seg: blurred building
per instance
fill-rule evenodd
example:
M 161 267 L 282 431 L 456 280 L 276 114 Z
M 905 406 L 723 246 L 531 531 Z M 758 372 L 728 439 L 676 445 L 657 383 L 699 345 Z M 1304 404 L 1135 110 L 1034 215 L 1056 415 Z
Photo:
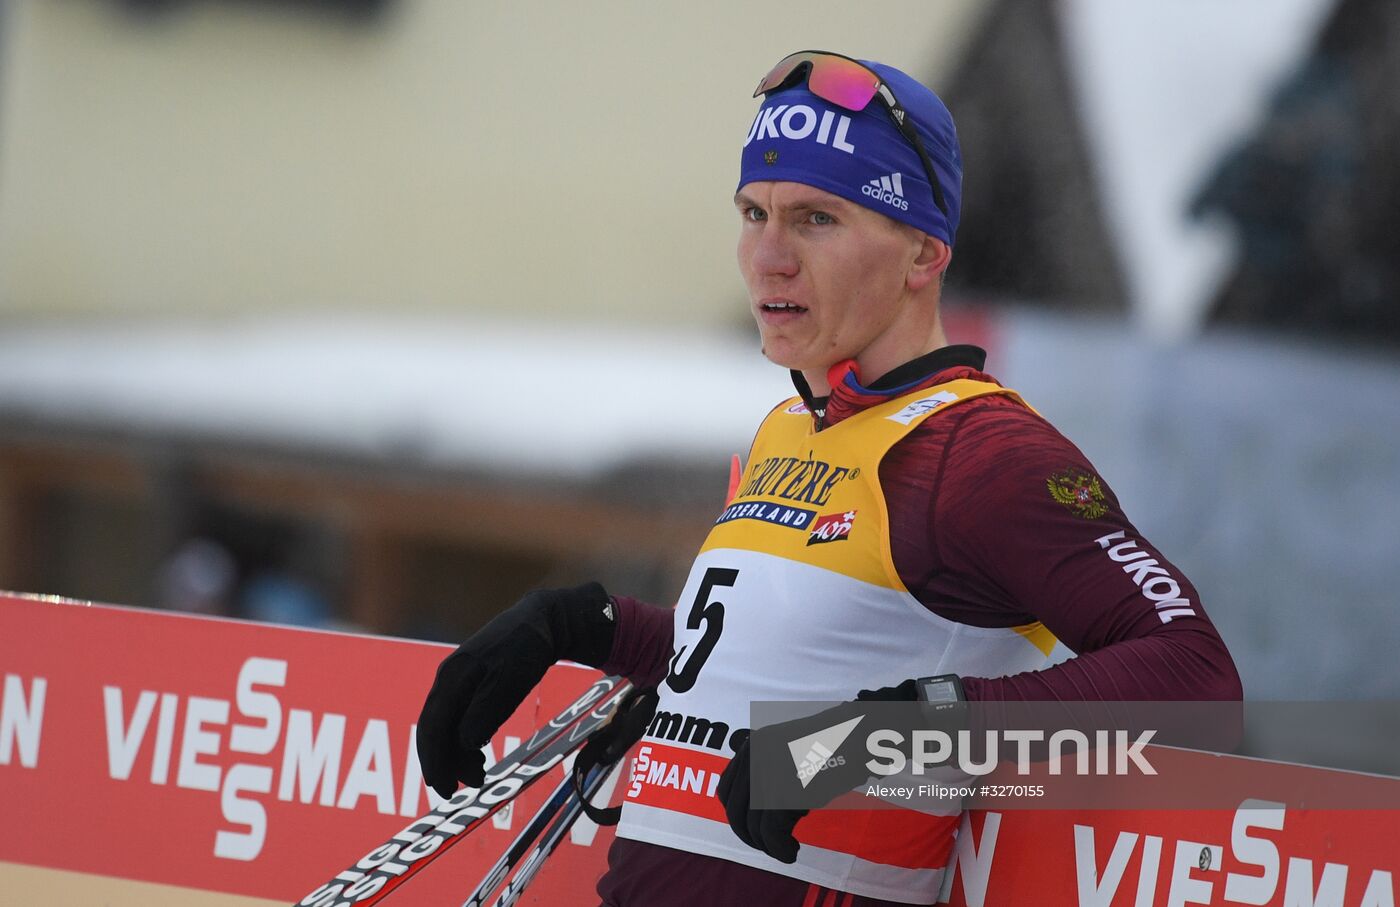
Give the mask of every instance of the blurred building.
M 1010 300 L 1056 310 L 1124 314 L 1129 308 L 1128 290 L 1100 197 L 1100 187 L 1075 96 L 1072 68 L 1063 39 L 1063 6 L 1055 3 L 996 0 L 965 50 L 943 94 L 956 117 L 965 162 L 964 205 L 957 245 L 956 265 L 949 271 L 948 292 L 953 299 Z
M 1193 207 L 1200 216 L 1223 216 L 1235 227 L 1242 248 L 1238 261 L 1212 302 L 1213 321 L 1391 346 L 1400 343 L 1400 172 L 1395 165 L 1400 156 L 1400 60 L 1400 7 L 1382 0 L 1344 0 L 1338 4 L 1307 55 L 1278 87 L 1260 127 L 1227 155 L 1201 191 Z
M 963 221 L 948 287 L 950 337 L 990 348 L 990 370 L 1025 394 L 1093 459 L 1143 532 L 1192 577 L 1238 658 L 1250 696 L 1400 695 L 1400 671 L 1386 649 L 1400 627 L 1393 545 L 1400 536 L 1400 370 L 1391 354 L 1314 342 L 1312 332 L 1393 339 L 1396 27 L 1392 6 L 1365 0 L 1142 0 L 901 0 L 872 11 L 824 1 L 793 9 L 739 4 L 517 4 L 447 0 L 16 0 L 0 16 L 0 587 L 457 640 L 532 586 L 586 579 L 669 603 L 724 494 L 730 455 L 743 452 L 762 413 L 791 391 L 785 374 L 759 356 L 733 260 L 735 155 L 763 66 L 800 47 L 837 48 L 901 64 L 944 94 L 959 123 L 966 165 Z
M 465 4 L 443 0 L 372 3 L 227 0 L 31 0 L 7 6 L 0 81 L 0 585 L 138 605 L 179 602 L 171 593 L 214 544 L 236 565 L 236 582 L 219 599 L 227 614 L 260 614 L 249 590 L 281 589 L 281 612 L 319 621 L 321 599 L 338 622 L 383 632 L 456 639 L 533 585 L 599 579 L 661 602 L 673 596 L 724 492 L 730 454 L 744 451 L 758 416 L 788 392 L 785 374 L 758 357 L 733 261 L 735 150 L 756 106 L 750 95 L 765 66 L 794 49 L 790 15 L 740 4 Z M 978 2 L 906 3 L 886 11 L 920 27 L 901 29 L 830 2 L 812 5 L 803 39 L 820 46 L 873 48 L 943 82 L 986 15 Z

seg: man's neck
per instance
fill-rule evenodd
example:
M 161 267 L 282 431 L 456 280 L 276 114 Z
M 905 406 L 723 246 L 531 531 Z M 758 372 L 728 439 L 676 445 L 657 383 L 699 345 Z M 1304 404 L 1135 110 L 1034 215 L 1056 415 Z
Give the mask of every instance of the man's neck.
M 844 360 L 826 365 L 818 369 L 802 369 L 802 374 L 815 396 L 828 396 L 831 389 L 831 375 L 836 368 L 849 361 L 854 362 L 855 378 L 862 383 L 874 384 L 887 374 L 905 364 L 949 345 L 940 323 L 935 324 L 925 343 L 908 345 L 892 350 L 869 348 L 861 353 L 853 360 Z M 842 375 L 846 369 L 840 369 Z

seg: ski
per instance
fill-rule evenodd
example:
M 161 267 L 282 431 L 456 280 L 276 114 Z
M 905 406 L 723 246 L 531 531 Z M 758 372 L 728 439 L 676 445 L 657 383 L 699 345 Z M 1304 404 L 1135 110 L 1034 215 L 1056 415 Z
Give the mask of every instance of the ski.
M 571 781 L 566 780 L 532 821 L 529 839 L 523 833 L 478 890 L 462 907 L 480 907 L 501 879 L 518 862 L 520 866 L 491 907 L 510 907 L 516 903 L 525 889 L 532 881 L 548 857 L 554 852 L 583 812 L 583 801 L 576 795 Z M 583 788 L 583 795 L 590 799 L 618 767 L 618 763 L 595 767 Z M 524 849 L 538 834 L 540 829 L 552 816 L 554 820 L 540 841 L 526 855 Z
M 550 853 L 582 812 L 571 778 L 566 777 L 489 871 L 461 907 L 483 907 L 492 893 L 519 864 L 520 870 L 500 898 L 494 902 L 493 907 L 511 903 L 533 876 L 539 862 Z M 590 794 L 595 792 L 610 772 L 611 766 L 594 770 L 585 791 Z M 548 825 L 549 831 L 542 842 L 531 851 L 531 846 Z M 521 863 L 528 850 L 529 859 Z
M 596 681 L 573 703 L 488 770 L 481 789 L 463 789 L 297 902 L 297 907 L 355 907 L 377 903 L 537 780 L 585 742 L 589 734 L 606 723 L 616 705 L 630 692 L 631 684 L 618 677 L 605 677 Z

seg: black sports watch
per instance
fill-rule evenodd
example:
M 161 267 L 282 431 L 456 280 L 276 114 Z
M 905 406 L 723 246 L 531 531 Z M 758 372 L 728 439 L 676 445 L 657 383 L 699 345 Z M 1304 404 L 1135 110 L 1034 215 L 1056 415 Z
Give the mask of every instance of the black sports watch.
M 943 674 L 934 676 L 915 678 L 915 684 L 917 701 L 930 703 L 936 707 L 952 708 L 967 701 L 962 682 L 957 674 Z

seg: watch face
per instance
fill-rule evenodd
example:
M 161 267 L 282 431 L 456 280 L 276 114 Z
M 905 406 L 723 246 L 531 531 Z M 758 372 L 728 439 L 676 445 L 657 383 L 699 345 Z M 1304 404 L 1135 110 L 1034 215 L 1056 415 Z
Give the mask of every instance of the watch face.
M 960 699 L 956 686 L 952 680 L 940 678 L 930 678 L 919 681 L 921 698 L 926 702 L 935 703 L 957 703 Z

